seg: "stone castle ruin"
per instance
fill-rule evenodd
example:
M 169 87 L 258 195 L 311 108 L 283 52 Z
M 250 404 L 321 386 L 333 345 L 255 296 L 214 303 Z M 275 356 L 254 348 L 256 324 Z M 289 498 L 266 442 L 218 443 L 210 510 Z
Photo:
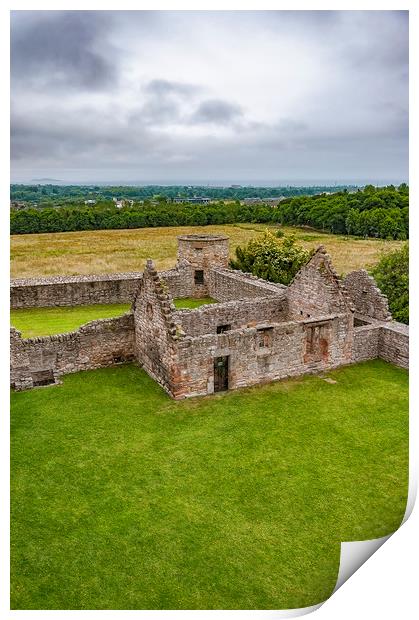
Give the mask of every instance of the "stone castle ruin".
M 404 368 L 408 368 L 408 326 L 392 321 L 386 298 L 378 289 L 373 279 L 363 270 L 351 272 L 343 280 L 338 277 L 324 248 L 320 246 L 307 264 L 301 269 L 288 287 L 271 283 L 228 267 L 229 248 L 228 237 L 219 235 L 187 235 L 178 237 L 178 261 L 174 269 L 158 273 L 149 259 L 143 273 L 127 273 L 108 276 L 78 276 L 11 281 L 11 306 L 15 308 L 132 302 L 131 311 L 120 317 L 93 321 L 70 333 L 24 340 L 15 328 L 11 327 L 11 384 L 14 389 L 21 390 L 57 382 L 62 374 L 135 361 L 175 399 L 209 394 L 311 373 L 318 373 L 344 365 L 379 357 Z M 173 298 L 212 298 L 218 302 L 193 309 L 175 309 Z

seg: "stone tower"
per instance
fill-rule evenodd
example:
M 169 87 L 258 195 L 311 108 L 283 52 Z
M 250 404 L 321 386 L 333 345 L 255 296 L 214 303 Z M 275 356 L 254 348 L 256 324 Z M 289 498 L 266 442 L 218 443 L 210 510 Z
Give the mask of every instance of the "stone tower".
M 181 265 L 184 261 L 188 262 L 193 271 L 194 290 L 193 295 L 196 297 L 204 297 L 208 295 L 208 270 L 215 268 L 227 268 L 229 257 L 229 237 L 222 235 L 191 234 L 178 236 L 178 264 Z
M 186 259 L 195 269 L 205 270 L 212 267 L 228 267 L 229 251 L 229 238 L 224 235 L 217 235 L 191 234 L 178 236 L 178 260 Z

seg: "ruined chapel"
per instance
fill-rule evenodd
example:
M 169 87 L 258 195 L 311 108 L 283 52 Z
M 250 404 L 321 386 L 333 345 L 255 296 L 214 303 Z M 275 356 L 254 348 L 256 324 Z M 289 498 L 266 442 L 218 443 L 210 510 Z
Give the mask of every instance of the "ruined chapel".
M 36 338 L 23 339 L 15 328 L 11 327 L 11 385 L 18 390 L 56 383 L 63 374 L 135 361 L 174 398 L 179 399 L 260 384 L 284 378 L 325 371 L 345 365 L 379 357 L 402 367 L 408 368 L 408 327 L 392 320 L 386 298 L 378 289 L 373 279 L 363 270 L 351 272 L 343 280 L 336 274 L 325 248 L 320 246 L 289 286 L 271 283 L 228 267 L 229 251 L 228 237 L 220 235 L 186 235 L 178 237 L 178 255 L 176 268 L 157 273 L 152 261 L 148 259 L 144 272 L 94 276 L 78 276 L 15 280 L 11 284 L 11 306 L 15 308 L 132 302 L 131 311 L 119 317 L 93 321 L 70 333 Z M 193 309 L 176 309 L 172 299 L 212 297 L 216 302 Z

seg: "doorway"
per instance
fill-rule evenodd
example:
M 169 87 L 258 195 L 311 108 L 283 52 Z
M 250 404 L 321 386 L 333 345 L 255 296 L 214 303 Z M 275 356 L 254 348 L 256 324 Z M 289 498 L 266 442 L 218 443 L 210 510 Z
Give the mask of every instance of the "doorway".
M 222 357 L 218 357 L 214 359 L 214 392 L 226 391 L 229 387 L 228 383 L 229 373 L 229 356 L 224 356 Z

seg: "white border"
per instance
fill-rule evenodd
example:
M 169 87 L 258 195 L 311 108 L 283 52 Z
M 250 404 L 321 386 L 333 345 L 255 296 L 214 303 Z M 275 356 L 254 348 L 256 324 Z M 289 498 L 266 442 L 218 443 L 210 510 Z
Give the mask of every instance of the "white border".
M 17 1 L 4 3 L 0 15 L 2 85 L 9 84 L 9 10 L 83 9 L 104 10 L 148 9 L 167 10 L 287 10 L 410 10 L 410 73 L 411 79 L 410 102 L 410 145 L 411 237 L 416 238 L 418 219 L 418 196 L 417 181 L 414 174 L 418 167 L 417 154 L 418 131 L 416 117 L 419 104 L 417 80 L 413 80 L 418 73 L 418 23 L 417 10 L 413 1 L 399 2 L 384 0 L 377 2 L 368 0 L 347 2 L 269 1 L 236 0 L 188 1 L 146 1 L 139 2 L 124 0 L 118 2 L 102 0 L 44 1 Z M 368 560 L 366 564 L 315 613 L 318 619 L 352 619 L 356 615 L 361 618 L 378 617 L 386 619 L 415 617 L 418 566 L 417 557 L 411 550 L 418 549 L 419 513 L 417 508 L 408 521 Z M 7 313 L 9 292 L 8 281 L 9 228 L 8 219 L 10 166 L 9 161 L 9 100 L 3 95 L 1 125 L 1 195 L 2 199 L 0 235 L 2 251 L 0 255 L 2 316 L 0 393 L 4 404 L 1 416 L 2 501 L 0 515 L 1 521 L 0 612 L 7 618 L 22 614 L 43 617 L 47 615 L 75 617 L 83 613 L 102 617 L 103 614 L 117 618 L 128 614 L 147 617 L 194 618 L 216 614 L 220 618 L 233 616 L 243 618 L 261 616 L 268 618 L 284 617 L 280 612 L 270 611 L 187 611 L 91 611 L 87 612 L 67 611 L 9 611 L 8 603 L 9 597 L 9 468 L 8 361 L 7 357 L 9 324 Z M 410 498 L 417 487 L 418 455 L 418 382 L 412 381 L 411 389 L 410 444 Z M 415 273 L 412 273 L 411 296 L 411 312 L 413 327 L 411 331 L 411 375 L 415 376 L 418 342 L 416 323 L 418 304 Z M 411 243 L 411 265 L 419 265 L 419 249 Z

